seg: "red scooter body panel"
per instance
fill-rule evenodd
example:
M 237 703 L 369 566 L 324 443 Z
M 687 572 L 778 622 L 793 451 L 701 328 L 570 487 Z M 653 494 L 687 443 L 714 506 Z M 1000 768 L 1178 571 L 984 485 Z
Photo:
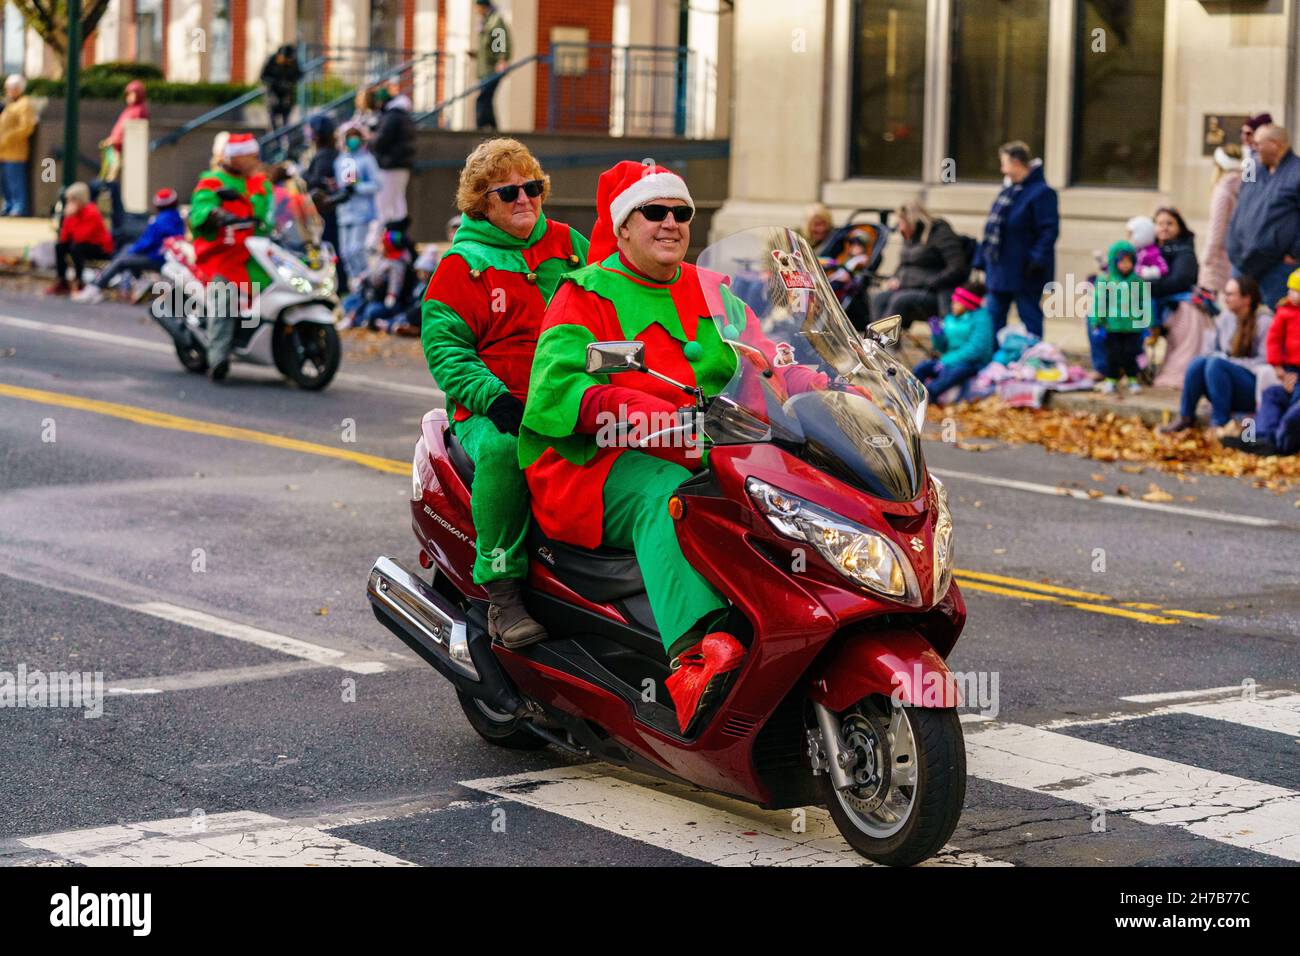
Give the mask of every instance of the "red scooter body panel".
M 812 683 L 811 699 L 836 712 L 842 711 L 868 695 L 879 694 L 889 697 L 895 695 L 903 704 L 920 705 L 924 702 L 924 690 L 935 682 L 946 688 L 951 686 L 951 674 L 940 654 L 918 633 L 908 627 L 861 631 L 847 635 L 833 652 L 817 664 Z
M 674 777 L 768 806 L 773 796 L 755 766 L 754 739 L 801 679 L 818 683 L 807 688 L 819 700 L 841 700 L 852 694 L 890 693 L 897 669 L 947 670 L 943 661 L 964 624 L 965 607 L 955 582 L 937 606 L 929 604 L 933 589 L 931 484 L 927 480 L 915 501 L 897 503 L 874 499 L 770 444 L 713 447 L 709 466 L 718 491 L 681 491 L 685 508 L 677 528 L 684 555 L 753 623 L 753 639 L 725 700 L 694 740 L 684 740 L 641 722 L 624 699 L 595 684 L 494 644 L 493 652 L 520 693 L 550 707 L 599 725 L 612 739 Z M 807 565 L 796 572 L 791 565 L 798 543 L 781 537 L 754 508 L 744 487 L 751 475 L 892 538 L 910 562 L 923 600 L 914 607 L 876 596 L 846 580 L 809 547 L 803 555 Z M 413 526 L 423 547 L 462 594 L 483 599 L 487 594 L 470 578 L 475 554 L 469 491 L 452 466 L 445 443 L 446 413 L 437 409 L 424 417 L 422 442 L 429 454 L 416 456 L 424 491 L 422 502 L 412 502 Z M 579 607 L 625 624 L 615 608 L 594 603 L 575 593 L 536 559 L 530 567 L 529 586 Z M 869 619 L 887 614 L 895 620 L 888 630 L 873 632 Z M 833 639 L 841 641 L 822 662 L 818 660 Z M 905 613 L 911 626 L 897 626 L 896 619 Z

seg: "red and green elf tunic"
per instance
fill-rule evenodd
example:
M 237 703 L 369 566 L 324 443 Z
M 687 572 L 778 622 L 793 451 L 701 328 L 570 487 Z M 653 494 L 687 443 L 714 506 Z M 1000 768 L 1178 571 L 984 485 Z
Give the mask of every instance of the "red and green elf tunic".
M 506 393 L 526 400 L 532 363 L 545 308 L 563 277 L 585 260 L 588 241 L 568 225 L 541 217 L 527 238 L 512 237 L 486 220 L 464 219 L 430 282 L 422 308 L 422 341 L 431 373 L 454 410 L 454 432 L 475 465 L 471 504 L 476 536 L 475 582 L 480 583 L 527 576 L 527 555 L 523 543 L 529 520 L 528 488 L 520 468 L 515 436 L 502 432 L 485 416 L 490 405 Z
M 236 283 L 248 292 L 254 292 L 269 282 L 269 277 L 256 261 L 251 258 L 243 242 L 252 235 L 269 235 L 274 229 L 274 200 L 270 180 L 260 172 L 244 177 L 218 166 L 203 173 L 191 198 L 189 222 L 194 238 L 196 275 L 204 282 L 219 280 Z M 216 209 L 221 209 L 234 218 L 256 220 L 256 226 L 242 228 L 217 227 L 207 221 Z M 240 196 L 224 201 L 216 194 L 223 189 L 235 190 Z

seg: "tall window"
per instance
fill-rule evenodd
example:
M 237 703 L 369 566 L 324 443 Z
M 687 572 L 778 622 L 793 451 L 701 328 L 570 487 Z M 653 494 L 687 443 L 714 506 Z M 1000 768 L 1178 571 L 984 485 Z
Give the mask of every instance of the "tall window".
M 1048 3 L 1043 0 L 955 0 L 952 5 L 949 153 L 956 162 L 957 180 L 1000 180 L 998 147 L 1009 140 L 1024 140 L 1039 157 L 1044 146 L 1048 43 Z
M 211 82 L 229 82 L 231 77 L 231 41 L 229 0 L 213 0 L 210 33 L 208 43 L 209 68 L 207 80 Z
M 25 42 L 25 22 L 16 5 L 10 2 L 0 7 L 0 16 L 3 20 L 0 42 L 0 71 L 5 75 L 24 72 Z
M 1155 187 L 1158 177 L 1165 0 L 1092 0 L 1079 0 L 1077 24 L 1072 182 L 1079 185 Z
M 924 112 L 926 48 L 926 0 L 856 0 L 855 11 L 850 150 L 850 173 L 861 177 L 917 178 L 921 177 Z
M 162 0 L 136 0 L 135 28 L 136 32 L 136 61 L 163 66 L 162 31 Z

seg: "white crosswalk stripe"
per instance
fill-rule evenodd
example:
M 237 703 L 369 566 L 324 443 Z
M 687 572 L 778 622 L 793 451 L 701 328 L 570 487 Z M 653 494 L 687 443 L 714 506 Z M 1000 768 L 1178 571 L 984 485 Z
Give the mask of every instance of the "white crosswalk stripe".
M 799 811 L 767 811 L 720 795 L 601 764 L 589 764 L 462 782 L 464 786 L 499 796 L 717 866 L 850 866 L 871 865 L 844 842 L 824 808 L 805 808 Z M 987 857 L 947 847 L 926 866 L 1009 866 Z

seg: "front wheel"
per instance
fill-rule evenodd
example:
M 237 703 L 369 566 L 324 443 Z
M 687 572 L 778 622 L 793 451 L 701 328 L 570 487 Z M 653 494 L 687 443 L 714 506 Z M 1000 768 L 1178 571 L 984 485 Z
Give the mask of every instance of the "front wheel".
M 188 371 L 199 374 L 207 373 L 208 364 L 205 350 L 191 338 L 187 338 L 185 345 L 178 341 L 175 345 L 176 352 L 181 363 Z
M 855 757 L 851 772 L 855 784 L 842 791 L 836 789 L 828 772 L 818 777 L 830 815 L 847 842 L 862 855 L 883 865 L 908 866 L 924 861 L 941 849 L 954 831 L 963 806 L 966 786 L 966 767 L 963 736 L 957 710 L 892 707 L 888 699 L 868 698 L 838 716 L 843 747 Z
M 277 324 L 273 340 L 273 358 L 278 370 L 301 388 L 308 390 L 320 390 L 327 386 L 337 372 L 341 359 L 341 342 L 333 324 L 303 321 L 293 325 Z
M 493 709 L 480 699 L 456 689 L 457 697 L 467 719 L 476 732 L 487 741 L 501 747 L 517 750 L 539 750 L 549 745 L 546 740 L 522 726 L 522 720 L 510 714 Z

